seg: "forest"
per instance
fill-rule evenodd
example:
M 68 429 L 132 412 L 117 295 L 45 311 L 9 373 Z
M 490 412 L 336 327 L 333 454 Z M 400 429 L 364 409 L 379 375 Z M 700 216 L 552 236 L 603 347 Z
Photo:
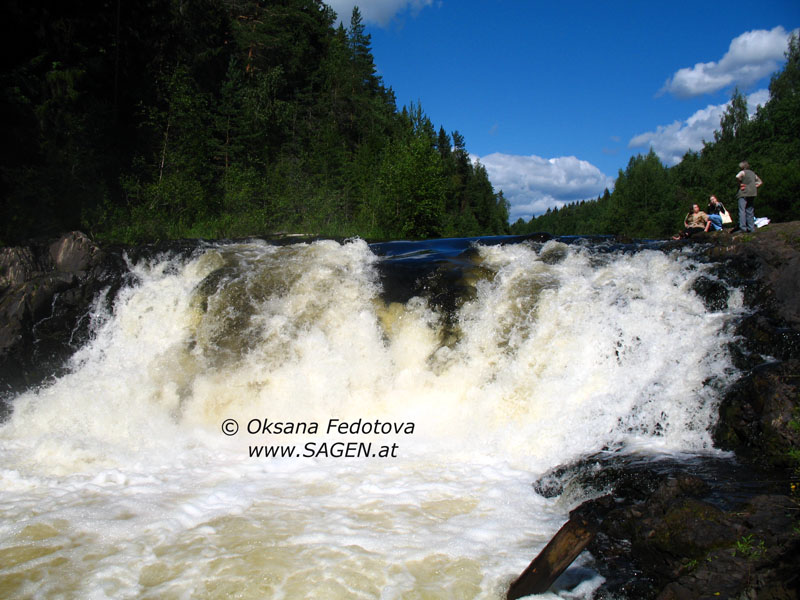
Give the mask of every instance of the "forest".
M 4 5 L 6 50 L 1 76 L 0 113 L 4 131 L 0 169 L 0 246 L 78 228 L 103 241 L 128 243 L 183 238 L 231 238 L 288 232 L 381 239 L 502 234 L 508 232 L 508 202 L 494 190 L 484 167 L 470 158 L 462 134 L 435 127 L 419 105 L 397 107 L 393 91 L 377 76 L 369 38 L 358 9 L 354 9 L 347 27 L 338 24 L 337 14 L 319 0 L 85 0 L 32 2 L 12 0 Z
M 800 45 L 797 34 L 790 36 L 784 68 L 772 76 L 769 87 L 770 100 L 750 117 L 746 100 L 739 90 L 735 90 L 712 141 L 706 141 L 700 152 L 689 152 L 673 167 L 666 167 L 651 148 L 649 154 L 632 157 L 624 170 L 620 169 L 612 193 L 607 190 L 597 199 L 574 203 L 553 209 L 526 222 L 520 219 L 512 225 L 512 233 L 519 234 L 544 231 L 557 235 L 583 235 L 606 234 L 640 238 L 663 238 L 679 232 L 683 227 L 684 218 L 695 202 L 704 211 L 711 194 L 716 195 L 738 224 L 737 181 L 735 177 L 740 161 L 747 161 L 764 183 L 759 189 L 755 208 L 757 217 L 767 217 L 774 221 L 800 220 Z
M 134 243 L 166 239 L 271 236 L 285 232 L 372 239 L 412 239 L 547 231 L 555 235 L 606 234 L 659 239 L 678 232 L 693 202 L 703 207 L 714 193 L 737 219 L 735 174 L 740 161 L 747 160 L 765 183 L 759 191 L 755 214 L 778 221 L 800 219 L 800 47 L 796 33 L 790 39 L 785 67 L 770 79 L 770 100 L 751 117 L 744 96 L 736 90 L 713 138 L 698 152 L 688 152 L 679 164 L 667 168 L 653 151 L 634 157 L 619 171 L 613 191 L 508 225 L 509 206 L 501 190 L 495 191 L 484 167 L 469 156 L 464 137 L 456 130 L 436 129 L 419 104 L 397 108 L 395 96 L 378 75 L 361 13 L 355 8 L 345 28 L 331 8 L 318 0 L 91 0 L 27 2 L 11 0 L 5 4 L 4 37 L 9 41 L 0 73 L 0 115 L 4 133 L 0 151 L 0 246 L 79 228 L 101 241 Z

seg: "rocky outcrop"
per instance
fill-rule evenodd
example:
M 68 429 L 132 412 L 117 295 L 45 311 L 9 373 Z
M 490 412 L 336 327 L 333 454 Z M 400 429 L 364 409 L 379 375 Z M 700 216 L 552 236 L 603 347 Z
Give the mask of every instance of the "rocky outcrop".
M 32 240 L 25 246 L 0 248 L 0 420 L 8 411 L 5 400 L 22 391 L 62 374 L 68 366 L 68 358 L 91 337 L 92 309 L 100 302 L 110 311 L 118 291 L 132 280 L 129 264 L 150 260 L 165 253 L 186 257 L 191 256 L 202 245 L 195 240 L 170 241 L 152 245 L 129 247 L 107 245 L 101 248 L 82 232 L 69 232 L 57 238 Z
M 715 247 L 710 251 L 713 257 L 744 265 L 751 264 L 755 266 L 758 283 L 758 294 L 753 303 L 768 309 L 791 326 L 796 328 L 800 326 L 800 254 L 800 221 L 786 223 L 774 223 L 751 234 L 732 235 L 720 234 L 715 239 Z
M 707 458 L 691 465 L 671 464 L 657 468 L 618 457 L 591 458 L 559 469 L 534 484 L 538 492 L 551 496 L 561 494 L 568 486 L 607 496 L 584 503 L 576 511 L 594 511 L 601 524 L 588 548 L 606 582 L 594 595 L 599 598 L 625 598 L 670 600 L 725 598 L 800 599 L 800 444 L 800 222 L 771 225 L 752 234 L 706 234 L 678 244 L 696 243 L 714 265 L 709 275 L 698 278 L 693 287 L 710 311 L 726 308 L 732 287 L 742 291 L 747 312 L 733 327 L 735 338 L 729 349 L 741 377 L 724 392 L 714 436 L 716 446 L 736 452 L 739 462 L 722 466 Z M 615 505 L 609 511 L 607 499 Z
M 619 547 L 628 548 L 643 576 L 635 580 L 619 581 L 611 592 L 639 598 L 654 598 L 661 600 L 704 598 L 797 598 L 800 591 L 800 574 L 797 570 L 797 558 L 800 554 L 800 536 L 796 530 L 798 504 L 788 495 L 767 494 L 755 496 L 744 505 L 731 510 L 724 510 L 707 500 L 709 485 L 693 475 L 681 474 L 668 478 L 643 502 L 626 503 L 608 513 L 590 550 L 603 564 L 602 569 L 611 573 L 620 559 Z
M 70 232 L 49 245 L 48 253 L 56 272 L 81 273 L 100 262 L 103 254 L 99 247 L 92 242 L 86 235 L 80 232 Z
M 643 457 L 601 453 L 573 464 L 555 469 L 533 485 L 544 496 L 552 497 L 577 489 L 598 497 L 583 503 L 569 514 L 571 522 L 577 516 L 594 525 L 595 534 L 587 548 L 595 559 L 594 567 L 607 580 L 595 594 L 596 598 L 620 599 L 759 598 L 791 599 L 800 597 L 800 576 L 796 568 L 800 547 L 800 498 L 789 489 L 783 471 L 768 471 L 723 458 L 662 459 L 656 462 Z
M 720 407 L 720 416 L 714 436 L 716 443 L 721 449 L 734 449 L 742 456 L 753 460 L 768 461 L 777 466 L 786 467 L 796 467 L 800 457 L 793 452 L 800 452 L 800 407 L 798 403 L 800 378 L 800 360 L 791 359 L 763 364 L 753 369 L 737 382 L 727 393 Z
M 54 240 L 38 240 L 24 247 L 0 247 L 0 378 L 8 388 L 0 393 L 34 384 L 54 371 L 53 367 L 60 363 L 75 348 L 64 348 L 64 332 L 73 332 L 78 312 L 85 309 L 95 293 L 98 274 L 106 254 L 83 233 L 70 232 Z
M 735 325 L 735 340 L 730 349 L 741 376 L 724 394 L 714 437 L 717 447 L 735 451 L 738 457 L 750 465 L 777 469 L 768 478 L 762 475 L 754 479 L 775 482 L 770 492 L 768 483 L 755 484 L 755 488 L 728 508 L 719 507 L 719 477 L 694 477 L 678 471 L 643 500 L 629 497 L 629 486 L 620 487 L 619 507 L 608 514 L 590 550 L 597 556 L 613 582 L 615 572 L 625 571 L 620 562 L 639 572 L 638 584 L 620 581 L 607 587 L 630 597 L 652 597 L 661 600 L 680 600 L 692 598 L 800 598 L 800 578 L 797 568 L 800 551 L 800 495 L 796 486 L 800 469 L 800 222 L 770 225 L 752 234 L 716 234 L 699 241 L 708 245 L 707 256 L 716 265 L 710 278 L 700 278 L 694 288 L 710 309 L 719 309 L 727 302 L 728 288 L 742 289 L 748 313 Z
M 707 255 L 719 264 L 716 273 L 720 280 L 744 290 L 746 304 L 751 312 L 739 321 L 735 328 L 736 340 L 731 349 L 735 364 L 742 372 L 742 376 L 725 394 L 720 409 L 720 416 L 714 437 L 718 447 L 735 451 L 741 456 L 783 467 L 799 467 L 800 437 L 800 373 L 800 222 L 772 224 L 754 233 L 735 236 L 718 234 Z

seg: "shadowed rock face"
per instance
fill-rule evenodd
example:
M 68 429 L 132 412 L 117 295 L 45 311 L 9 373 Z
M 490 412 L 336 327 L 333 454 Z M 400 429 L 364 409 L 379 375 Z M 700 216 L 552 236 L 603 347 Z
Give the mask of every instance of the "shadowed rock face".
M 752 292 L 745 298 L 751 306 L 757 306 L 773 313 L 774 317 L 797 329 L 800 325 L 800 263 L 800 222 L 771 224 L 753 233 L 734 236 L 723 233 L 715 235 L 709 257 L 713 260 L 720 260 L 732 277 L 741 279 Z
M 656 461 L 643 457 L 602 453 L 554 470 L 533 484 L 537 491 L 551 497 L 579 487 L 590 495 L 604 494 L 597 498 L 583 503 L 570 514 L 599 524 L 587 549 L 596 560 L 593 567 L 607 579 L 594 597 L 644 599 L 739 597 L 797 598 L 799 580 L 795 572 L 796 557 L 800 546 L 800 534 L 797 530 L 799 505 L 797 497 L 790 494 L 785 470 L 767 470 L 721 457 L 667 458 Z
M 69 357 L 86 342 L 91 334 L 90 312 L 94 303 L 101 301 L 110 309 L 119 290 L 131 277 L 126 256 L 133 262 L 154 257 L 164 252 L 187 256 L 197 251 L 203 244 L 194 240 L 174 241 L 138 247 L 107 246 L 102 249 L 81 232 L 69 232 L 56 239 L 33 240 L 27 246 L 0 248 L 0 420 L 8 413 L 7 398 L 62 374 Z
M 791 359 L 783 362 L 778 361 L 757 367 L 736 383 L 726 395 L 720 407 L 720 419 L 714 435 L 715 443 L 721 448 L 735 450 L 742 456 L 783 467 L 792 467 L 796 461 L 792 456 L 791 451 L 800 447 L 800 410 L 798 406 L 798 374 L 800 370 L 800 360 Z
M 551 497 L 577 486 L 592 494 L 607 494 L 575 509 L 601 522 L 588 548 L 606 581 L 595 597 L 676 600 L 699 598 L 800 598 L 800 574 L 797 569 L 800 552 L 800 494 L 797 483 L 800 464 L 800 223 L 775 224 L 748 236 L 707 235 L 690 243 L 708 244 L 707 257 L 717 264 L 710 277 L 699 277 L 693 288 L 709 310 L 719 310 L 727 304 L 729 288 L 742 289 L 748 312 L 735 327 L 737 342 L 730 348 L 741 377 L 725 392 L 714 436 L 717 447 L 735 451 L 741 462 L 699 459 L 697 464 L 645 464 L 611 455 L 594 457 L 555 470 L 533 484 L 538 492 Z
M 702 473 L 697 478 L 695 468 L 675 469 L 667 478 L 649 469 L 605 468 L 604 490 L 610 486 L 618 507 L 606 514 L 599 531 L 589 548 L 608 580 L 598 597 L 656 598 L 660 600 L 699 598 L 800 598 L 800 576 L 797 569 L 800 550 L 800 497 L 797 484 L 800 458 L 800 223 L 774 224 L 747 237 L 718 234 L 710 240 L 708 257 L 718 263 L 717 279 L 698 280 L 694 290 L 712 310 L 725 296 L 723 283 L 743 289 L 745 302 L 751 312 L 736 325 L 738 340 L 732 350 L 742 377 L 729 388 L 723 399 L 714 438 L 718 447 L 734 451 L 745 464 L 773 469 L 769 475 L 736 477 L 732 483 L 749 483 L 766 493 L 750 493 L 723 507 L 713 489 L 725 484 L 725 475 Z
M 715 443 L 722 449 L 734 450 L 741 456 L 783 467 L 793 466 L 796 461 L 790 453 L 800 447 L 800 409 L 798 405 L 800 378 L 800 223 L 771 224 L 753 234 L 732 237 L 722 234 L 708 254 L 719 262 L 717 276 L 745 289 L 745 300 L 751 312 L 736 325 L 737 342 L 732 349 L 736 366 L 743 371 L 742 377 L 727 391 L 720 408 L 720 418 L 714 434 Z
M 635 581 L 617 582 L 613 590 L 637 598 L 763 597 L 780 598 L 796 598 L 800 582 L 796 570 L 796 558 L 800 553 L 800 536 L 793 529 L 798 506 L 793 499 L 785 495 L 768 494 L 756 496 L 744 505 L 733 510 L 723 510 L 701 498 L 709 487 L 700 479 L 684 473 L 665 480 L 646 501 L 621 506 L 608 514 L 590 551 L 604 563 L 605 568 L 613 572 L 613 565 L 621 559 L 620 547 L 628 550 L 641 574 Z
M 71 232 L 55 240 L 38 240 L 25 247 L 0 248 L 0 378 L 4 383 L 3 395 L 38 383 L 54 373 L 83 340 L 84 331 L 78 331 L 81 320 L 100 287 L 107 284 L 110 272 L 122 273 L 118 265 L 113 269 L 103 268 L 110 257 L 81 232 Z

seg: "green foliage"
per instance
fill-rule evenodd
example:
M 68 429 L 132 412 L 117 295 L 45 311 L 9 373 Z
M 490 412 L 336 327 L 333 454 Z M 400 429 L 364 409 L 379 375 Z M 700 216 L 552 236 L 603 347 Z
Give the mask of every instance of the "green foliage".
M 752 534 L 748 535 L 745 535 L 735 542 L 732 552 L 734 556 L 738 555 L 750 559 L 757 559 L 762 557 L 766 552 L 766 546 L 764 541 L 760 540 L 756 543 Z
M 800 433 L 800 406 L 796 406 L 793 410 L 793 416 L 789 423 L 789 428 L 798 433 Z
M 736 154 L 741 152 L 742 134 L 749 123 L 748 109 L 746 100 L 737 87 L 734 91 L 730 102 L 720 121 L 720 129 L 715 131 L 714 135 L 716 142 L 724 142 L 729 150 Z
M 392 90 L 385 88 L 374 64 L 369 38 L 357 8 L 352 11 L 349 28 L 333 27 L 337 15 L 319 0 L 279 0 L 267 3 L 254 0 L 199 0 L 192 2 L 155 0 L 107 5 L 99 0 L 29 3 L 11 0 L 7 16 L 20 39 L 6 59 L 9 67 L 1 76 L 0 108 L 7 136 L 2 146 L 0 240 L 9 244 L 33 236 L 81 226 L 96 237 L 127 242 L 190 236 L 217 237 L 264 235 L 285 230 L 331 235 L 358 235 L 383 238 L 506 233 L 508 204 L 494 191 L 483 167 L 473 165 L 460 135 L 437 134 L 419 106 L 397 110 Z
M 719 129 L 699 153 L 688 152 L 680 163 L 669 169 L 662 165 L 652 150 L 646 155 L 633 157 L 625 170 L 619 172 L 613 193 L 605 193 L 594 201 L 581 202 L 550 210 L 528 222 L 519 221 L 510 228 L 515 233 L 546 231 L 559 235 L 584 234 L 612 234 L 643 238 L 662 238 L 681 230 L 684 218 L 694 202 L 705 210 L 710 195 L 715 195 L 727 208 L 736 223 L 738 219 L 737 184 L 735 177 L 741 161 L 746 160 L 765 183 L 758 191 L 756 206 L 757 216 L 767 216 L 775 222 L 800 219 L 800 117 L 800 45 L 797 34 L 790 36 L 784 69 L 772 77 L 770 85 L 771 99 L 750 118 L 745 98 L 737 89 L 733 93 L 731 102 L 721 119 Z
M 787 456 L 795 474 L 800 474 L 800 448 L 794 446 L 787 451 Z M 800 407 L 796 402 L 792 412 L 792 417 L 788 423 L 788 429 L 795 434 L 800 433 Z M 798 491 L 795 483 L 792 483 L 792 492 L 793 496 L 796 496 Z

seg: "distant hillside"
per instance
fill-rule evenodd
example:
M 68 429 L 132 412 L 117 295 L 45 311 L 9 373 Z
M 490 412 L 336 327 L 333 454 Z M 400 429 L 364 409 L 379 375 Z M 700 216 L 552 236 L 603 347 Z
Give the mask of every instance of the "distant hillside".
M 607 191 L 595 200 L 571 204 L 559 209 L 554 209 L 527 222 L 520 220 L 512 225 L 512 232 L 516 234 L 545 231 L 558 235 L 589 234 L 618 234 L 643 238 L 663 238 L 680 231 L 685 216 L 695 202 L 704 210 L 712 193 L 723 203 L 737 223 L 738 207 L 736 199 L 738 163 L 746 160 L 763 181 L 755 207 L 757 216 L 766 216 L 775 221 L 800 220 L 800 45 L 797 34 L 792 34 L 786 54 L 787 61 L 783 69 L 773 75 L 769 88 L 770 100 L 750 119 L 745 98 L 738 90 L 734 91 L 730 105 L 721 120 L 719 129 L 701 151 L 687 153 L 679 164 L 671 168 L 665 167 L 652 150 L 646 155 L 633 157 L 625 170 L 619 171 L 613 192 Z

